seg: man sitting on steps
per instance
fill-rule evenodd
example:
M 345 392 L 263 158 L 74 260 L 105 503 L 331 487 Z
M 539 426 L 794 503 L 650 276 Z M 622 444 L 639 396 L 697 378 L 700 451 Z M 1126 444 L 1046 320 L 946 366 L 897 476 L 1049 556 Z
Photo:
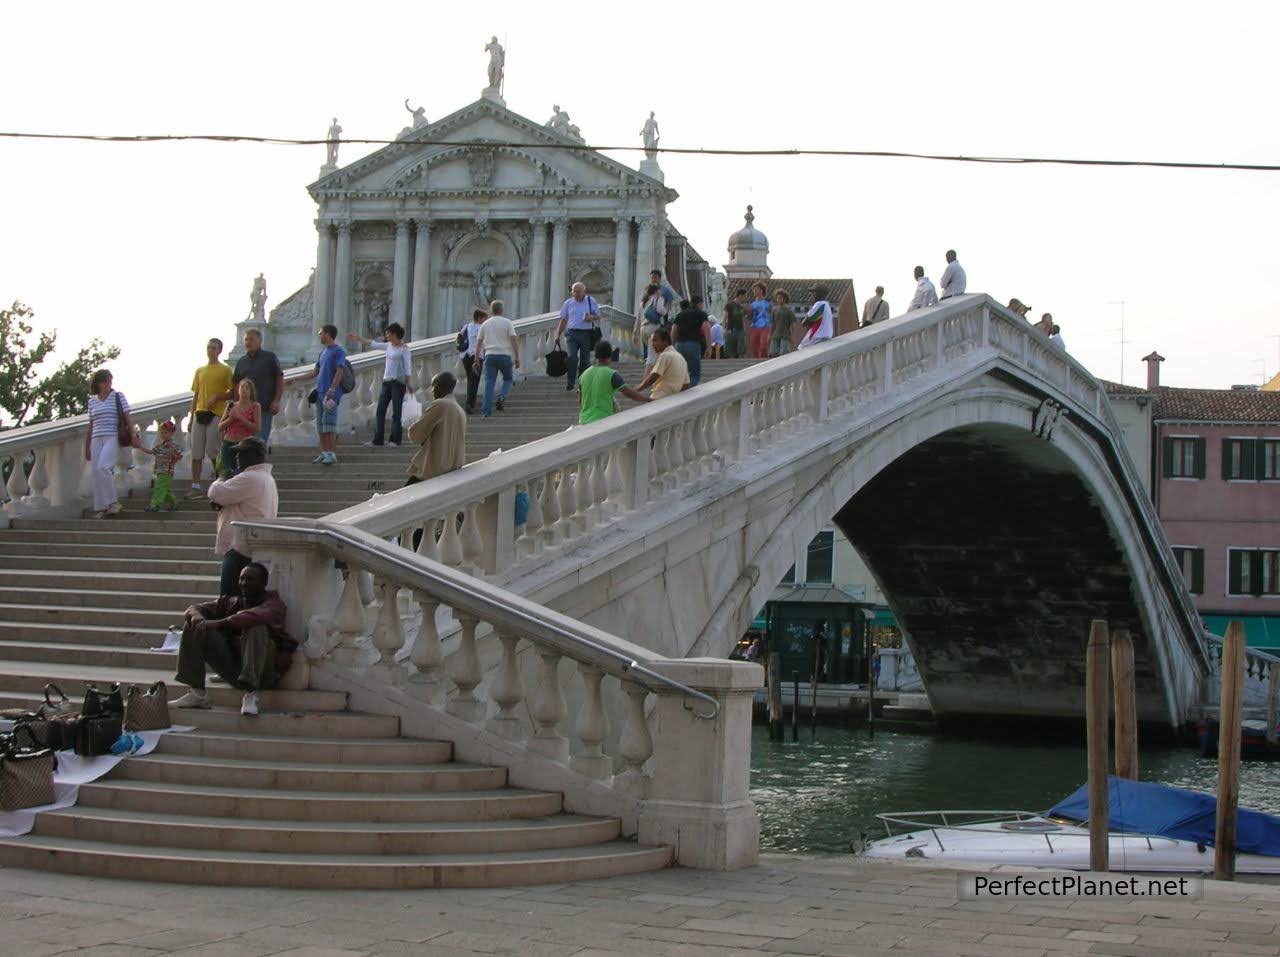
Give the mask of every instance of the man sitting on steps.
M 286 607 L 276 591 L 267 591 L 268 571 L 261 563 L 253 562 L 244 567 L 239 576 L 240 596 L 224 595 L 215 600 L 187 607 L 179 650 L 176 680 L 192 689 L 173 704 L 181 708 L 210 708 L 210 702 L 205 687 L 206 663 L 227 683 L 244 691 L 241 709 L 243 715 L 258 715 L 258 691 L 273 688 L 287 670 L 297 643 L 285 631 Z

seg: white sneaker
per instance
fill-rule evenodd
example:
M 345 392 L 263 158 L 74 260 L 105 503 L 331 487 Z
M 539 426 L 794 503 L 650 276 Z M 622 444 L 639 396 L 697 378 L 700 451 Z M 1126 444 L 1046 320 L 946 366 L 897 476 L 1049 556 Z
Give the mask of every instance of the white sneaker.
M 322 451 L 312 460 L 312 464 L 321 464 L 325 462 L 328 453 Z
M 337 459 L 336 453 L 328 452 L 330 453 L 325 453 L 325 457 L 321 460 L 320 464 L 328 466 L 336 465 L 338 460 Z
M 397 448 L 400 446 L 400 443 L 391 441 L 386 444 L 390 447 Z
M 256 716 L 259 712 L 259 707 L 258 696 L 256 692 L 250 691 L 243 696 L 242 703 L 240 711 L 241 715 L 250 716 Z
M 207 692 L 203 690 L 193 689 L 172 703 L 174 707 L 184 708 L 207 709 L 211 707 Z
M 118 501 L 110 504 L 105 511 L 107 515 L 117 515 L 123 510 L 122 506 Z

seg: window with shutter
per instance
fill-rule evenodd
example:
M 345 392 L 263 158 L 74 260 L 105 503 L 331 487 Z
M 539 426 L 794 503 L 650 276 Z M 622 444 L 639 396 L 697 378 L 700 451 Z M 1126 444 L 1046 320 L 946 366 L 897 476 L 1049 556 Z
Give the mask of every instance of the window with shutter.
M 1280 480 L 1280 440 L 1268 439 L 1263 439 L 1257 441 L 1256 467 L 1258 478 L 1262 480 Z
M 1183 580 L 1189 592 L 1194 595 L 1203 594 L 1203 549 L 1188 547 L 1174 547 L 1172 551 L 1176 562 L 1181 572 Z
M 1224 438 L 1222 442 L 1222 476 L 1224 480 L 1254 480 L 1258 478 L 1257 455 L 1258 442 L 1254 439 L 1236 438 Z
M 1232 549 L 1228 550 L 1228 595 L 1247 595 L 1249 563 L 1250 554 L 1247 550 Z
M 1166 477 L 1181 478 L 1205 478 L 1205 442 L 1204 438 L 1188 437 L 1174 437 L 1165 439 L 1164 456 Z

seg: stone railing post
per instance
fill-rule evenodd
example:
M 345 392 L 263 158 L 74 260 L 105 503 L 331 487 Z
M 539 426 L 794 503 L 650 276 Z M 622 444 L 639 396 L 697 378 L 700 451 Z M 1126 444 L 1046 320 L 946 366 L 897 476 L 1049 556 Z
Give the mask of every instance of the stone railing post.
M 721 708 L 714 720 L 699 718 L 696 713 L 709 711 L 709 705 L 674 692 L 659 691 L 653 715 L 653 776 L 639 815 L 637 840 L 646 844 L 668 844 L 674 847 L 677 864 L 720 871 L 756 864 L 759 847 L 759 820 L 749 796 L 752 702 L 754 692 L 763 685 L 764 672 L 758 664 L 710 658 L 691 658 L 654 663 L 653 670 L 716 698 Z

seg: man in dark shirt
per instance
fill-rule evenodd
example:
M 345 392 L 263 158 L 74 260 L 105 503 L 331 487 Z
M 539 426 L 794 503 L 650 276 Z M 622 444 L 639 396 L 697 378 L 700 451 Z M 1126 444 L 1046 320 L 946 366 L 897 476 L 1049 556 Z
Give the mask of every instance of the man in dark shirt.
M 691 387 L 700 383 L 701 361 L 707 345 L 704 328 L 709 321 L 709 316 L 702 308 L 702 297 L 696 296 L 690 301 L 681 301 L 681 310 L 674 319 L 672 332 L 676 349 L 686 361 Z
M 237 362 L 233 371 L 233 393 L 243 379 L 247 379 L 254 384 L 257 400 L 261 408 L 261 439 L 268 444 L 274 415 L 278 413 L 284 388 L 283 372 L 276 354 L 262 349 L 262 335 L 258 329 L 250 329 L 245 332 L 245 353 Z
M 745 290 L 739 289 L 734 292 L 732 300 L 726 304 L 723 310 L 723 317 L 726 335 L 726 353 L 728 358 L 736 359 L 742 357 L 745 352 L 746 339 L 744 321 L 746 313 Z
M 285 672 L 297 643 L 285 631 L 286 607 L 277 591 L 267 591 L 268 570 L 256 561 L 244 567 L 239 576 L 240 596 L 224 595 L 215 600 L 187 607 L 178 655 L 177 681 L 190 687 L 191 691 L 173 703 L 178 707 L 207 708 L 211 705 L 205 688 L 206 664 L 229 684 L 244 691 L 241 709 L 243 715 L 258 715 L 258 690 L 273 688 Z

